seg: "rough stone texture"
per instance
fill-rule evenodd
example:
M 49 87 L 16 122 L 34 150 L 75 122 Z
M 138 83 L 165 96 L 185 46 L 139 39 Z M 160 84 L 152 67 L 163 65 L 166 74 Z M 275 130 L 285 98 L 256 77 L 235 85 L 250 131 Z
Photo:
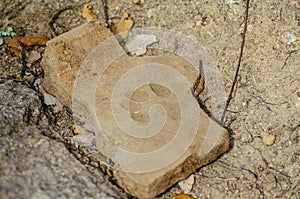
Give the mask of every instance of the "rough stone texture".
M 1 118 L 0 127 L 1 131 L 0 132 L 0 136 L 15 135 L 22 136 L 27 135 L 23 132 L 27 132 L 31 135 L 35 132 L 28 129 L 32 129 L 39 120 L 41 106 L 41 102 L 36 92 L 24 85 L 21 85 L 15 82 L 11 81 L 0 85 L 0 102 Z M 23 131 L 25 128 L 28 131 Z
M 82 164 L 69 152 L 63 144 L 47 137 L 41 135 L 42 127 L 41 122 L 46 122 L 39 119 L 41 112 L 41 102 L 36 92 L 26 86 L 16 82 L 9 81 L 0 85 L 0 187 L 0 198 L 6 199 L 13 198 L 101 198 L 119 198 L 119 195 L 102 179 L 95 180 Z
M 114 175 L 119 185 L 132 195 L 142 198 L 151 198 L 161 193 L 180 180 L 184 179 L 198 168 L 214 160 L 229 148 L 228 132 L 211 120 L 199 106 L 196 99 L 192 96 L 191 87 L 200 72 L 182 58 L 172 55 L 167 55 L 143 57 L 128 57 L 113 37 L 111 41 L 93 49 L 89 45 L 90 54 L 84 58 L 89 52 L 81 53 L 83 46 L 92 43 L 94 47 L 103 40 L 93 37 L 104 30 L 92 29 L 99 24 L 90 24 L 88 29 L 84 25 L 49 41 L 43 61 L 46 65 L 46 89 L 68 106 L 72 105 L 74 113 L 91 121 L 95 128 L 97 149 L 113 163 L 114 169 Z M 125 126 L 131 123 L 130 119 L 134 121 L 132 126 L 139 126 L 135 138 L 126 134 L 137 130 L 121 130 L 115 123 L 120 122 Z M 124 77 L 119 90 L 115 90 L 116 83 L 131 70 L 141 67 L 146 67 L 132 76 Z M 127 151 L 140 154 L 153 152 L 150 158 L 145 157 L 136 158 L 127 153 Z M 146 76 L 150 77 L 150 83 L 139 85 L 133 93 L 130 87 L 144 80 Z M 125 110 L 129 111 L 130 118 L 115 119 L 112 114 L 122 114 Z M 166 118 L 164 121 L 164 113 L 162 109 L 151 112 L 151 107 L 159 103 L 164 109 Z M 154 151 L 165 147 L 169 150 L 158 153 Z M 117 96 L 115 105 L 112 99 L 113 91 Z M 187 80 L 186 84 L 181 84 L 181 77 Z M 140 77 L 133 83 L 130 78 Z M 75 35 L 84 35 L 85 37 L 78 39 Z M 51 82 L 47 77 L 51 70 Z M 61 43 L 65 43 L 64 48 L 59 47 Z M 116 108 L 112 111 L 111 102 Z M 98 118 L 92 117 L 95 112 Z M 70 54 L 67 60 L 65 54 Z M 101 126 L 96 125 L 100 120 Z M 164 87 L 164 81 L 168 81 Z M 169 160 L 170 156 L 175 159 Z M 75 58 L 69 60 L 70 56 Z M 150 133 L 159 132 L 154 135 Z M 63 72 L 68 69 L 68 73 Z M 162 129 L 158 128 L 162 125 Z
M 77 72 L 82 62 L 89 52 L 97 45 L 101 42 L 113 35 L 108 29 L 101 25 L 99 21 L 91 21 L 80 26 L 47 42 L 47 47 L 45 51 L 44 58 L 42 64 L 45 74 L 44 83 L 44 87 L 49 93 L 53 94 L 61 100 L 64 105 L 71 106 L 71 97 L 74 81 L 75 77 L 76 79 Z
M 59 143 L 44 136 L 31 136 L 24 139 L 20 139 L 12 137 L 0 137 L 0 144 L 1 148 L 0 153 L 0 198 L 65 198 L 118 198 L 118 195 L 111 190 L 106 184 L 102 184 L 100 189 L 96 186 L 92 180 L 91 175 L 79 161 L 72 155 L 69 152 L 62 143 Z

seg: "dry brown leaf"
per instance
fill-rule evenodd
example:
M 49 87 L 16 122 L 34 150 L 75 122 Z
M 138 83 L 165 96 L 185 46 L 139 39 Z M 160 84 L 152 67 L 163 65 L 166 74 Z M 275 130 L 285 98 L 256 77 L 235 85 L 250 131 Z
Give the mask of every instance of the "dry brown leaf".
M 75 124 L 71 126 L 71 128 L 73 131 L 75 135 L 86 135 L 91 133 L 89 132 L 85 129 L 85 128 L 80 125 L 77 125 Z
M 18 58 L 21 54 L 21 50 L 17 48 L 12 48 L 14 47 L 10 48 L 9 47 L 9 51 L 16 56 L 18 56 Z
M 79 133 L 77 127 L 76 129 L 77 125 L 72 125 L 70 128 L 73 132 L 75 135 L 79 135 Z
M 48 39 L 46 36 L 42 35 L 37 35 L 35 36 L 31 36 L 25 37 L 19 38 L 21 37 L 15 37 L 11 39 L 8 41 L 8 45 L 10 52 L 17 56 L 20 56 L 21 54 L 21 43 L 25 45 L 26 47 L 30 47 L 36 45 L 42 46 L 47 44 Z
M 112 26 L 111 29 L 111 30 L 113 33 L 114 34 L 119 34 L 121 40 L 127 38 L 128 34 L 130 30 L 133 26 L 134 22 L 132 18 L 131 18 L 127 12 L 124 12 L 123 16 L 120 22 L 120 23 L 117 24 Z
M 21 38 L 17 37 L 15 37 L 11 39 L 8 41 L 8 46 L 12 48 L 18 48 L 20 46 L 19 39 Z
M 21 54 L 21 48 L 19 40 L 21 38 L 17 37 L 15 37 L 13 38 L 8 41 L 8 45 L 10 52 L 16 56 L 20 56 Z
M 99 19 L 98 18 L 98 17 L 93 11 L 93 6 L 90 4 L 85 4 L 83 8 L 82 15 L 82 17 L 86 19 L 87 22 L 91 21 Z
M 48 40 L 48 38 L 46 36 L 42 35 L 37 35 L 35 36 L 29 36 L 20 38 L 19 41 L 25 45 L 25 46 L 30 47 L 36 45 L 42 46 L 46 45 L 46 44 Z
M 109 177 L 113 177 L 113 175 L 111 171 L 107 168 L 106 169 L 106 173 Z
M 178 194 L 172 197 L 172 199 L 195 199 L 195 198 L 187 194 L 181 193 L 179 194 Z
M 273 145 L 275 142 L 276 136 L 263 131 L 264 130 L 260 129 L 260 134 L 262 141 L 264 145 L 269 146 Z

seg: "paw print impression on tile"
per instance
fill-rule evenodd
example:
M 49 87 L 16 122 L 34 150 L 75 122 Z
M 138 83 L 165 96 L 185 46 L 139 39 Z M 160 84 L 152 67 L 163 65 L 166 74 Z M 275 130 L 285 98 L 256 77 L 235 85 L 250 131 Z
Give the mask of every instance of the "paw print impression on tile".
M 179 119 L 180 117 L 180 108 L 175 96 L 170 89 L 160 84 L 154 83 L 150 83 L 139 88 L 134 91 L 130 97 L 129 105 L 129 109 L 130 115 L 133 120 L 137 124 L 141 126 L 147 126 L 151 121 L 151 113 L 152 113 L 151 109 L 157 109 L 158 113 L 166 118 Z M 168 121 L 164 125 L 168 125 Z M 152 115 L 154 117 L 156 116 Z

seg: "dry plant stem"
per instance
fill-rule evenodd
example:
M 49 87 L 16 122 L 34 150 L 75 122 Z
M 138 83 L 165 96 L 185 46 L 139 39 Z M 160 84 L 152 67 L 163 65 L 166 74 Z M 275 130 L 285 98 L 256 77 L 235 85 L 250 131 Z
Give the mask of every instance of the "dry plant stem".
M 106 0 L 101 0 L 102 2 L 102 7 L 104 15 L 105 23 L 106 23 L 108 28 L 109 28 L 109 19 L 108 15 L 107 6 Z
M 224 122 L 224 120 L 226 113 L 227 110 L 231 100 L 234 98 L 233 94 L 235 90 L 237 82 L 239 72 L 241 65 L 241 61 L 242 59 L 245 42 L 247 29 L 248 15 L 250 0 L 247 0 L 246 3 L 245 19 L 245 23 L 244 26 L 242 42 L 240 50 L 239 58 L 237 67 L 233 83 L 231 87 L 231 89 L 228 97 L 226 103 L 222 116 L 221 121 L 222 125 Z
M 236 167 L 224 162 L 220 161 L 218 161 L 219 164 L 229 169 L 240 171 L 245 171 L 252 175 L 255 179 L 256 180 L 258 180 L 258 175 L 253 171 L 247 168 L 241 167 Z
M 73 6 L 67 6 L 65 7 L 60 9 L 55 12 L 50 19 L 48 23 L 49 26 L 51 31 L 53 32 L 51 33 L 55 36 L 58 36 L 58 34 L 57 34 L 53 25 L 61 13 L 67 10 L 69 10 L 73 9 Z
M 21 44 L 21 49 L 22 47 L 21 54 L 21 59 L 22 67 L 20 76 L 23 78 L 25 76 L 26 68 L 27 70 L 26 61 L 26 51 L 24 45 L 25 44 Z
M 283 66 L 280 68 L 283 69 L 286 65 L 288 60 L 291 56 L 294 52 L 295 53 L 300 50 L 299 48 L 298 50 L 290 51 L 292 52 L 288 53 L 288 55 L 285 60 Z

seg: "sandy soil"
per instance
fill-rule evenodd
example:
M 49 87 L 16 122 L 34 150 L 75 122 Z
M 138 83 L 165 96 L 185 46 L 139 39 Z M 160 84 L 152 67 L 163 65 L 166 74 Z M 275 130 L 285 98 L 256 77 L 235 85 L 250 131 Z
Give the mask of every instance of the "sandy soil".
M 300 194 L 300 152 L 299 148 L 300 116 L 300 2 L 291 0 L 281 1 L 269 0 L 263 1 L 251 0 L 249 9 L 248 30 L 246 37 L 245 46 L 238 78 L 238 82 L 234 97 L 229 106 L 224 123 L 230 131 L 231 147 L 230 151 L 214 162 L 202 168 L 195 173 L 195 182 L 190 194 L 197 198 L 298 198 Z M 196 37 L 206 48 L 214 60 L 228 93 L 233 82 L 240 52 L 245 16 L 246 2 L 241 0 L 233 1 L 229 0 L 197 1 L 171 0 L 147 1 L 140 5 L 136 5 L 130 0 L 112 0 L 107 2 L 108 15 L 113 21 L 121 17 L 123 11 L 130 13 L 135 22 L 135 27 L 146 27 L 150 26 L 168 28 Z M 14 27 L 17 33 L 21 26 L 27 35 L 44 34 L 50 38 L 54 37 L 48 25 L 49 18 L 59 9 L 72 4 L 73 9 L 62 13 L 54 25 L 58 34 L 65 32 L 85 22 L 78 14 L 84 3 L 79 1 L 53 0 L 45 0 L 41 1 L 33 0 L 0 1 L 0 30 L 4 30 L 8 27 Z M 0 81 L 5 83 L 9 79 L 16 79 L 21 70 L 21 62 L 19 58 L 12 55 L 4 42 L 0 47 Z M 54 123 L 60 140 L 72 134 L 69 129 L 72 124 L 66 113 L 60 115 L 64 120 L 60 124 Z M 25 79 L 24 84 L 32 85 L 33 79 L 44 76 L 38 61 L 27 65 L 32 78 Z M 262 143 L 261 131 L 276 136 L 275 144 L 268 146 Z M 104 18 L 101 1 L 91 1 L 101 21 L 104 22 Z M 158 198 L 170 198 L 176 193 L 181 192 L 180 187 L 176 185 Z M 36 51 L 42 54 L 45 48 L 35 47 L 27 51 Z M 54 119 L 57 115 L 46 115 Z

